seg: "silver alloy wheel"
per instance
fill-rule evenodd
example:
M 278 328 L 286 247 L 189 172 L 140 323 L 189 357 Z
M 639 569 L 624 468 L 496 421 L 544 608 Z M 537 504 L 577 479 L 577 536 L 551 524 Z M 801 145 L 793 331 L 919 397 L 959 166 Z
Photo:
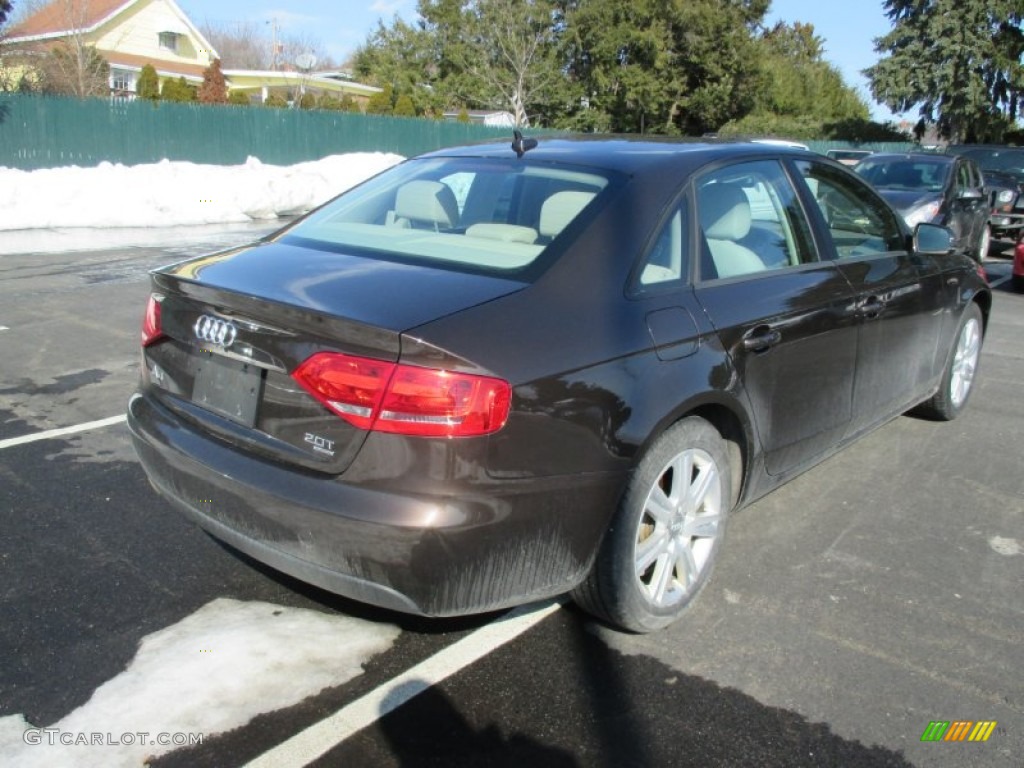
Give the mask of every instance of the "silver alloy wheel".
M 981 330 L 979 320 L 975 317 L 969 317 L 961 330 L 953 360 L 950 382 L 950 398 L 953 406 L 958 409 L 966 400 L 974 379 L 980 352 L 981 340 Z
M 722 486 L 719 476 L 720 471 L 711 455 L 704 450 L 692 448 L 679 453 L 664 466 L 647 495 L 637 530 L 634 551 L 635 572 L 641 592 L 649 603 L 658 607 L 668 607 L 678 603 L 699 586 L 702 577 L 710 567 L 715 544 L 720 532 L 723 511 Z
M 983 229 L 979 244 L 977 255 L 977 260 L 980 264 L 988 255 L 991 241 L 991 234 L 989 226 L 986 224 Z

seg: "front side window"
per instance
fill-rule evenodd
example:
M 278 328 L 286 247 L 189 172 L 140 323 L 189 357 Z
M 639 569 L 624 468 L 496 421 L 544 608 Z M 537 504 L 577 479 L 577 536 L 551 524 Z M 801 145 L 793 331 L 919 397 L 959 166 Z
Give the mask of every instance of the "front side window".
M 825 219 L 839 258 L 855 258 L 876 253 L 904 250 L 902 230 L 894 213 L 866 185 L 826 165 L 799 159 L 796 165 Z
M 404 163 L 345 193 L 285 232 L 284 237 L 302 239 L 307 245 L 330 250 L 356 249 L 412 263 L 431 263 L 448 268 L 475 271 L 517 272 L 537 264 L 552 242 L 592 205 L 593 201 L 611 181 L 611 176 L 569 166 L 530 164 L 520 160 L 473 158 L 427 158 Z
M 696 184 L 696 203 L 704 249 L 700 270 L 701 279 L 726 278 L 795 266 L 815 260 L 808 226 L 791 183 L 778 161 L 771 160 L 741 163 L 712 171 L 701 178 Z

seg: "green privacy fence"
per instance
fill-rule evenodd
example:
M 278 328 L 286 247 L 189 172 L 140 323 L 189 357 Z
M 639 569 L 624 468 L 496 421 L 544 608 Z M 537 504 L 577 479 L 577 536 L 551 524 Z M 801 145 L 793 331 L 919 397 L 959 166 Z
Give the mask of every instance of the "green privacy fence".
M 422 119 L 385 117 L 346 113 L 258 107 L 74 99 L 0 93 L 0 166 L 27 170 L 71 165 L 90 166 L 106 161 L 130 165 L 167 159 L 224 165 L 241 164 L 251 155 L 268 164 L 286 165 L 348 152 L 367 151 L 393 152 L 407 157 L 446 146 L 510 138 L 510 129 Z M 831 148 L 862 148 L 877 151 L 910 151 L 916 147 L 911 143 L 873 143 L 861 145 L 834 141 L 806 141 L 810 148 L 821 153 Z
M 0 94 L 0 166 L 25 170 L 72 165 L 91 166 L 106 161 L 130 165 L 166 159 L 225 165 L 241 164 L 251 155 L 265 163 L 285 165 L 347 152 L 382 151 L 411 156 L 442 147 L 510 137 L 510 129 L 422 119 L 383 117 L 334 112 L 255 107 L 72 99 L 15 94 Z

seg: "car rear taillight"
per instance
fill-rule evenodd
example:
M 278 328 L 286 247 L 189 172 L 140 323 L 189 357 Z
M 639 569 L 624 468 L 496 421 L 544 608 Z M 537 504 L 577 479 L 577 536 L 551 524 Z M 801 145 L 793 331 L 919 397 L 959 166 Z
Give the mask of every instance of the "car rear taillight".
M 335 353 L 317 353 L 304 362 L 291 374 L 310 394 L 337 415 L 359 428 L 406 435 L 441 437 L 462 437 L 486 435 L 501 429 L 507 419 L 511 402 L 511 387 L 507 382 L 495 378 L 406 365 Z
M 143 347 L 149 346 L 164 337 L 161 327 L 161 297 L 151 294 L 148 301 L 143 321 L 141 332 L 141 342 Z

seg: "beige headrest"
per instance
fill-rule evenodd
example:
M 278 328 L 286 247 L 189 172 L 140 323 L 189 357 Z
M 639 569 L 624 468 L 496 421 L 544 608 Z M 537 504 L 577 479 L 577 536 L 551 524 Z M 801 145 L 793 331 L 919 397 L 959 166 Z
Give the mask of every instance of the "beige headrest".
M 417 180 L 406 183 L 398 189 L 395 204 L 395 216 L 413 221 L 433 223 L 442 228 L 450 228 L 455 226 L 459 217 L 457 201 L 451 189 L 441 182 L 422 180 Z

